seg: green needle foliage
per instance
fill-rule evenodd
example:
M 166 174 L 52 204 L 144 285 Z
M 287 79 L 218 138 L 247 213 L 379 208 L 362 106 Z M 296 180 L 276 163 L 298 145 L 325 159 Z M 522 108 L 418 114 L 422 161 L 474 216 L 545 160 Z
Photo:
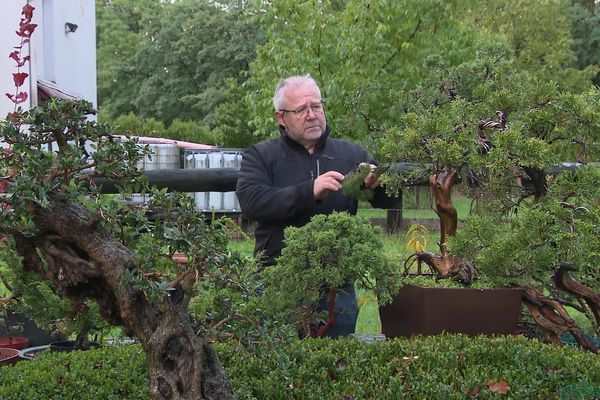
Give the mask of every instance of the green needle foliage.
M 353 197 L 360 201 L 368 201 L 372 199 L 374 194 L 373 190 L 364 186 L 364 180 L 371 171 L 370 165 L 366 163 L 361 163 L 357 168 L 346 175 L 342 184 L 342 191 L 346 196 Z
M 380 229 L 372 225 L 368 220 L 345 213 L 335 213 L 328 215 L 316 215 L 309 223 L 302 227 L 290 227 L 285 230 L 285 246 L 276 266 L 268 267 L 263 273 L 266 288 L 265 297 L 276 309 L 297 311 L 295 318 L 305 323 L 316 317 L 314 309 L 325 288 L 336 289 L 354 281 L 361 288 L 374 290 L 382 303 L 390 300 L 394 285 L 399 282 L 393 267 L 387 260 L 384 255 Z

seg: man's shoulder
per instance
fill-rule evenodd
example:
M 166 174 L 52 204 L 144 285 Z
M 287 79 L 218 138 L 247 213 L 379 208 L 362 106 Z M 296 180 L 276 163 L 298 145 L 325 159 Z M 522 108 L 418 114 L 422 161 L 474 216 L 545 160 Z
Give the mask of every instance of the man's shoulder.
M 329 137 L 328 140 L 328 145 L 331 149 L 349 151 L 366 152 L 365 148 L 359 144 L 343 139 L 333 138 Z
M 278 138 L 274 138 L 265 140 L 254 144 L 250 146 L 249 147 L 247 151 L 252 150 L 256 151 L 261 152 L 265 151 L 281 145 L 281 139 L 279 136 Z

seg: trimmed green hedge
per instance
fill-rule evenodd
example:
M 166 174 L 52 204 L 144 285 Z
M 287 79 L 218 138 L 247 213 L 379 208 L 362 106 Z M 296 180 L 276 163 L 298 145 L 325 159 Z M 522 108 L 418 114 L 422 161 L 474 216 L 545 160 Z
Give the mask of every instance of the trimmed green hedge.
M 451 335 L 404 340 L 396 340 L 366 344 L 355 339 L 312 339 L 275 347 L 262 347 L 246 350 L 229 345 L 215 345 L 241 399 L 418 399 L 560 399 L 585 399 L 600 395 L 600 356 L 586 353 L 571 347 L 555 347 L 519 337 L 475 338 Z M 139 346 L 121 346 L 83 352 L 45 354 L 32 361 L 22 362 L 13 367 L 0 367 L 0 399 L 149 399 L 144 356 Z M 493 391 L 507 386 L 509 391 L 504 395 Z

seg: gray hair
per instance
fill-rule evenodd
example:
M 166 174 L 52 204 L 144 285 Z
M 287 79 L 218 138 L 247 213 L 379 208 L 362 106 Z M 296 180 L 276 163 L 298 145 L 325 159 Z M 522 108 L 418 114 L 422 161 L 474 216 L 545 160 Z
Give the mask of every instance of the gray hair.
M 308 74 L 301 76 L 302 75 L 291 76 L 280 80 L 276 88 L 273 98 L 273 104 L 276 111 L 283 107 L 284 99 L 284 93 L 285 89 L 290 88 L 296 88 L 308 84 L 313 85 L 320 98 L 321 96 L 321 92 L 319 87 L 315 80 Z

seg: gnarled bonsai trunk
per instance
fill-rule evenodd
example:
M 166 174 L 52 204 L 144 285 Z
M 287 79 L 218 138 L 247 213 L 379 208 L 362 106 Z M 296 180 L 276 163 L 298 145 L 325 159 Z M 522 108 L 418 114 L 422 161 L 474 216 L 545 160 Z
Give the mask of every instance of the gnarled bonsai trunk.
M 150 378 L 151 395 L 155 399 L 233 399 L 232 389 L 227 376 L 214 352 L 204 338 L 195 336 L 187 310 L 190 284 L 182 280 L 177 283 L 168 299 L 162 303 L 152 304 L 142 290 L 135 288 L 123 278 L 124 272 L 136 270 L 133 252 L 102 227 L 97 216 L 82 206 L 54 195 L 50 207 L 31 206 L 31 215 L 39 230 L 33 237 L 15 236 L 18 251 L 24 258 L 24 268 L 49 279 L 59 294 L 71 301 L 75 309 L 85 311 L 84 302 L 88 297 L 98 302 L 101 315 L 111 324 L 123 326 L 128 333 L 138 338 L 146 353 Z M 46 268 L 40 256 L 46 261 Z
M 597 352 L 598 350 L 594 343 L 587 338 L 577 324 L 569 316 L 561 303 L 544 295 L 536 289 L 530 285 L 520 286 L 523 290 L 525 303 L 536 323 L 542 328 L 544 335 L 546 341 L 556 345 L 560 345 L 560 338 L 567 332 L 571 332 L 578 344 L 584 348 L 593 352 Z
M 430 186 L 433 190 L 436 206 L 436 212 L 440 221 L 440 239 L 439 246 L 441 255 L 439 255 L 426 251 L 415 252 L 418 262 L 424 262 L 435 270 L 440 277 L 446 278 L 450 277 L 467 284 L 472 282 L 475 277 L 476 271 L 474 265 L 463 260 L 457 259 L 451 256 L 448 251 L 446 245 L 447 237 L 456 236 L 458 221 L 456 208 L 452 205 L 452 189 L 455 183 L 458 173 L 458 169 L 450 169 L 437 174 L 431 175 L 429 179 Z
M 569 271 L 576 269 L 571 264 L 563 263 L 558 268 L 552 277 L 556 287 L 579 298 L 583 299 L 590 309 L 595 318 L 597 329 L 600 329 L 600 293 L 596 292 L 572 278 L 569 274 Z

